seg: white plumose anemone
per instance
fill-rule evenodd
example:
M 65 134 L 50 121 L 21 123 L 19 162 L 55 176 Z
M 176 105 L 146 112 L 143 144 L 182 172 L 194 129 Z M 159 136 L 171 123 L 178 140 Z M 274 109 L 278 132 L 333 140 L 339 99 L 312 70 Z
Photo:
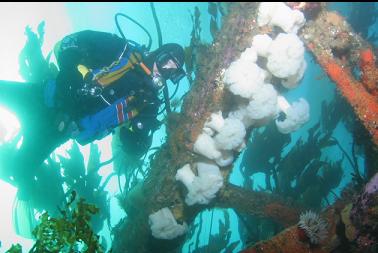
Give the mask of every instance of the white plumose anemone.
M 274 117 L 276 113 L 277 103 L 277 92 L 271 84 L 264 84 L 261 88 L 259 93 L 255 94 L 247 107 L 248 114 L 251 119 L 255 120 L 270 119 Z
M 189 164 L 184 165 L 182 168 L 177 171 L 176 176 L 176 180 L 181 181 L 186 187 L 188 192 L 185 198 L 185 203 L 190 206 L 196 204 L 208 204 L 214 197 L 215 199 L 216 194 L 223 185 L 223 177 L 218 166 L 216 164 L 207 162 L 200 162 L 196 163 L 198 174 L 196 177 Z
M 230 118 L 238 119 L 239 120 L 244 124 L 245 128 L 248 128 L 256 123 L 256 121 L 252 119 L 249 115 L 247 108 L 248 105 L 241 105 L 235 110 L 230 112 L 228 116 Z
M 244 125 L 240 120 L 232 118 L 227 118 L 225 121 L 224 125 L 220 130 L 220 131 L 216 136 L 215 134 L 214 140 L 218 149 L 227 150 L 232 150 L 240 146 L 243 141 L 246 134 L 245 126 Z
M 272 40 L 270 36 L 266 34 L 257 34 L 259 35 L 255 35 L 252 40 L 252 47 L 256 49 L 255 50 L 259 56 L 266 57 L 269 51 L 269 48 L 271 44 Z
M 184 201 L 189 205 L 200 204 L 209 204 L 212 199 L 216 197 L 216 194 L 223 185 L 223 177 L 218 166 L 212 163 L 199 162 L 197 165 L 198 176 L 194 180 L 191 186 L 188 190 L 188 193 Z
M 254 94 L 258 92 L 268 76 L 267 72 L 261 68 L 253 62 L 243 59 L 238 59 L 230 64 L 230 65 L 226 70 L 224 74 L 223 80 L 226 88 L 230 90 L 234 94 L 248 99 Z
M 246 61 L 248 61 L 252 63 L 256 62 L 258 57 L 258 54 L 255 48 L 253 47 L 249 47 L 251 48 L 247 48 L 241 55 L 239 59 Z
M 149 222 L 152 233 L 152 234 L 155 238 L 162 239 L 173 239 L 184 234 L 188 229 L 188 227 L 186 223 L 181 224 L 183 225 L 178 224 L 169 208 L 166 207 L 161 209 L 153 214 L 149 215 Z
M 187 188 L 189 188 L 193 182 L 195 177 L 196 177 L 192 170 L 191 169 L 190 164 L 185 164 L 183 167 L 178 170 L 177 170 L 176 174 L 175 179 L 182 182 Z
M 297 130 L 298 129 L 309 120 L 310 115 L 309 110 L 309 106 L 308 102 L 304 99 L 300 98 L 298 102 L 294 102 L 288 109 L 286 103 L 278 103 L 282 105 L 285 104 L 285 105 L 282 110 L 286 115 L 286 118 L 282 121 L 278 119 L 277 118 L 275 122 L 278 130 L 282 133 L 286 134 Z
M 216 112 L 218 113 L 212 113 L 210 119 L 205 123 L 205 127 L 207 127 L 217 132 L 219 132 L 224 125 L 224 119 L 221 111 Z
M 221 151 L 222 155 L 222 156 L 214 161 L 221 167 L 225 167 L 231 165 L 234 160 L 233 152 L 228 150 L 224 150 L 226 151 Z
M 267 70 L 275 76 L 279 78 L 290 78 L 299 74 L 304 71 L 303 67 L 304 55 L 305 49 L 302 41 L 294 34 L 290 34 L 280 33 L 272 42 L 270 46 L 269 51 L 267 55 Z
M 194 152 L 198 154 L 200 154 L 212 160 L 218 159 L 220 158 L 222 154 L 221 153 L 218 149 L 212 137 L 205 133 L 201 133 L 198 137 L 195 143 L 194 144 Z
M 261 2 L 259 8 L 258 13 L 258 17 L 257 21 L 259 26 L 269 25 L 273 26 L 277 26 L 287 33 L 292 33 L 296 34 L 300 28 L 304 25 L 306 20 L 302 12 L 297 10 L 293 10 L 282 2 Z
M 294 75 L 290 76 L 281 82 L 282 86 L 283 86 L 288 89 L 293 89 L 297 87 L 300 81 L 303 77 L 305 71 L 307 67 L 307 64 L 305 60 L 303 58 L 303 60 L 298 71 Z

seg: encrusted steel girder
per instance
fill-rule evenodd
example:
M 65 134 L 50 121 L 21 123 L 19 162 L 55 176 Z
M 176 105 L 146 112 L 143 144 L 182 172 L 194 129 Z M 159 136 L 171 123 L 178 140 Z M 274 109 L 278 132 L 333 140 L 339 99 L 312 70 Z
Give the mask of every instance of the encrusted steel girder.
M 220 80 L 221 74 L 250 44 L 251 38 L 260 32 L 256 24 L 258 3 L 232 3 L 229 7 L 228 15 L 224 16 L 221 30 L 212 45 L 200 48 L 196 78 L 192 88 L 183 102 L 183 109 L 181 113 L 169 115 L 167 126 L 167 141 L 160 149 L 152 162 L 149 173 L 145 181 L 137 186 L 125 196 L 121 198 L 120 203 L 127 213 L 127 217 L 118 224 L 114 230 L 113 252 L 131 253 L 138 252 L 167 252 L 178 247 L 183 241 L 183 237 L 172 240 L 158 240 L 152 237 L 148 221 L 148 216 L 162 208 L 169 207 L 178 222 L 185 222 L 190 224 L 198 213 L 205 208 L 216 207 L 235 208 L 242 212 L 263 217 L 269 217 L 284 224 L 293 224 L 297 213 L 296 209 L 286 205 L 285 201 L 271 194 L 243 190 L 237 187 L 227 184 L 229 174 L 232 167 L 222 168 L 225 183 L 218 196 L 210 205 L 201 205 L 187 206 L 184 202 L 186 191 L 175 179 L 176 171 L 184 165 L 198 160 L 199 156 L 193 153 L 193 144 L 201 132 L 205 122 L 211 113 L 225 109 L 226 106 L 223 85 Z M 280 210 L 286 209 L 287 213 L 284 217 Z
M 323 9 L 315 20 L 308 22 L 301 31 L 301 36 L 307 47 L 313 54 L 320 65 L 334 82 L 342 95 L 353 108 L 356 115 L 361 121 L 370 134 L 374 143 L 378 146 L 378 70 L 375 63 L 375 57 L 371 46 L 353 31 L 351 27 L 344 18 L 335 12 L 330 12 Z M 360 67 L 360 81 L 352 74 L 356 66 Z
M 158 240 L 152 237 L 148 222 L 148 216 L 162 208 L 169 207 L 178 222 L 192 222 L 197 214 L 203 209 L 216 206 L 234 208 L 239 211 L 280 221 L 285 225 L 293 224 L 298 216 L 298 211 L 283 200 L 272 194 L 247 191 L 226 183 L 219 193 L 217 198 L 208 206 L 201 206 L 197 205 L 190 207 L 184 203 L 186 191 L 175 179 L 176 171 L 187 163 L 194 163 L 199 157 L 193 153 L 193 144 L 202 130 L 204 124 L 212 112 L 225 109 L 226 106 L 221 74 L 250 44 L 252 37 L 263 32 L 256 26 L 258 3 L 234 3 L 230 5 L 228 14 L 222 19 L 222 28 L 214 42 L 211 46 L 200 48 L 198 57 L 196 79 L 191 90 L 185 98 L 182 112 L 178 114 L 173 113 L 168 117 L 167 132 L 167 142 L 160 149 L 151 164 L 150 170 L 146 180 L 120 199 L 121 206 L 126 210 L 127 217 L 117 225 L 114 231 L 113 252 L 131 253 L 138 252 L 167 252 L 178 247 L 183 241 L 184 237 L 171 240 Z M 309 21 L 301 32 L 301 36 L 320 64 L 335 82 L 371 134 L 376 144 L 378 143 L 378 132 L 377 128 L 378 112 L 375 83 L 377 71 L 374 64 L 374 57 L 366 43 L 351 31 L 350 27 L 346 23 L 339 15 L 323 10 L 314 21 Z M 348 67 L 354 65 L 361 57 L 362 81 L 356 81 Z M 227 183 L 231 168 L 221 168 Z M 294 235 L 294 231 L 290 229 L 283 233 Z M 304 246 L 307 251 L 289 251 L 292 252 L 308 252 L 308 247 Z

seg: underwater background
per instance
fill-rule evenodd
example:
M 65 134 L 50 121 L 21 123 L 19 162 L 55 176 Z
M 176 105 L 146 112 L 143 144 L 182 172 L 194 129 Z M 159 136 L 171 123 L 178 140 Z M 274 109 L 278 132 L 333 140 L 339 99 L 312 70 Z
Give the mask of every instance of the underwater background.
M 285 93 L 285 97 L 290 103 L 304 97 L 310 105 L 310 120 L 298 130 L 284 137 L 273 133 L 271 125 L 254 129 L 244 150 L 233 164 L 229 182 L 245 189 L 252 189 L 256 191 L 271 191 L 276 185 L 271 171 L 279 170 L 288 172 L 278 180 L 282 183 L 281 194 L 301 201 L 308 209 L 319 211 L 337 200 L 345 187 L 352 182 L 353 175 L 359 174 L 363 178 L 367 177 L 365 169 L 367 151 L 353 134 L 355 121 L 354 113 L 337 95 L 336 86 L 307 50 L 304 56 L 308 67 L 298 87 Z M 158 47 L 158 36 L 149 3 L 84 3 L 0 3 L 0 30 L 2 37 L 0 44 L 0 80 L 24 81 L 19 72 L 18 57 L 26 42 L 25 27 L 29 26 L 36 32 L 41 21 L 45 21 L 43 51 L 45 57 L 52 50 L 56 42 L 68 34 L 86 29 L 104 31 L 119 34 L 114 21 L 114 15 L 119 12 L 129 15 L 143 25 L 150 33 L 153 39 L 152 50 Z M 91 199 L 107 211 L 97 216 L 97 222 L 94 226 L 101 238 L 101 244 L 110 249 L 113 240 L 110 230 L 126 215 L 116 198 L 120 193 L 120 185 L 127 184 L 130 189 L 143 180 L 149 165 L 146 158 L 144 164 L 128 164 L 127 158 L 121 161 L 111 161 L 119 151 L 119 144 L 110 135 L 101 140 L 81 147 L 71 140 L 58 148 L 51 157 L 50 165 L 60 162 L 74 179 L 77 172 L 88 176 L 93 168 L 99 168 L 93 174 L 93 180 L 88 177 L 83 185 L 71 183 L 82 189 L 82 195 L 87 194 L 89 204 Z M 281 227 L 268 219 L 240 215 L 232 209 L 210 208 L 197 214 L 191 225 L 181 252 L 238 252 L 245 248 L 247 244 L 269 238 L 281 230 Z M 196 10 L 199 12 L 201 42 L 212 44 L 213 40 L 211 21 L 214 17 L 209 10 L 209 3 L 154 3 L 161 28 L 163 43 L 174 42 L 186 47 L 190 46 Z M 4 252 L 16 243 L 20 243 L 26 252 L 32 247 L 35 241 L 18 235 L 15 230 L 15 216 L 20 216 L 18 222 L 30 224 L 30 213 L 17 213 L 16 188 L 1 179 L 0 184 L 0 205 L 2 210 L 0 216 L 0 252 Z M 337 11 L 349 21 L 355 31 L 376 48 L 378 43 L 377 3 L 361 3 L 331 3 L 327 8 Z M 2 141 L 12 141 L 20 127 L 16 119 L 0 106 L 0 150 Z M 123 31 L 127 37 L 143 44 L 149 39 L 144 32 L 134 24 L 126 20 L 122 20 Z M 172 100 L 174 111 L 180 112 L 182 99 L 192 86 L 185 77 Z M 155 132 L 150 150 L 145 157 L 150 158 L 166 140 L 166 130 L 164 126 Z M 53 182 L 61 182 L 61 179 L 53 180 L 51 176 L 43 186 L 46 193 L 45 198 L 53 198 Z M 170 82 L 169 90 L 172 95 L 176 87 Z M 27 225 L 19 224 L 18 230 L 28 229 Z M 93 195 L 93 189 L 102 189 L 103 192 Z M 318 125 L 327 118 L 329 124 Z M 221 27 L 221 20 L 217 19 L 217 27 Z M 290 156 L 293 161 L 287 161 L 283 158 Z M 125 172 L 119 176 L 120 169 Z M 159 119 L 164 120 L 164 113 Z M 141 167 L 137 172 L 135 167 Z M 316 164 L 313 159 L 321 163 Z

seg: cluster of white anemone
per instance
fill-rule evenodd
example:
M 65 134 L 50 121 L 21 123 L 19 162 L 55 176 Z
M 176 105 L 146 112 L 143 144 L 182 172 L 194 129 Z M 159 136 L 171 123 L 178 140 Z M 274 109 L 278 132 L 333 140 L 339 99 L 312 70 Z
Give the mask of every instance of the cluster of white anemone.
M 166 207 L 161 209 L 153 214 L 149 215 L 149 221 L 150 227 L 152 231 L 152 235 L 156 238 L 161 239 L 173 239 L 186 233 L 188 227 L 186 223 L 180 224 L 178 224 L 174 216 L 170 210 L 170 209 Z
M 199 162 L 195 164 L 197 168 L 198 175 L 195 175 L 191 168 L 189 164 L 184 165 L 181 169 L 177 170 L 176 179 L 182 182 L 185 186 L 188 192 L 185 199 L 186 204 L 190 206 L 196 204 L 208 204 L 215 196 L 218 191 L 223 185 L 223 178 L 219 168 L 216 164 L 212 163 L 204 162 Z
M 304 58 L 304 46 L 296 34 L 305 21 L 303 14 L 296 10 L 292 10 L 283 3 L 275 3 L 261 3 L 259 8 L 257 21 L 259 26 L 267 25 L 280 27 L 285 33 L 280 33 L 274 40 L 267 35 L 256 35 L 251 42 L 251 46 L 244 51 L 239 59 L 231 63 L 224 73 L 223 81 L 225 88 L 235 95 L 241 98 L 236 110 L 230 112 L 225 119 L 221 111 L 213 113 L 206 123 L 201 133 L 194 144 L 194 152 L 207 158 L 208 162 L 198 162 L 193 165 L 197 168 L 197 175 L 193 172 L 193 168 L 187 164 L 177 171 L 176 179 L 184 184 L 187 190 L 185 201 L 187 205 L 202 204 L 209 204 L 223 185 L 223 178 L 219 167 L 225 167 L 231 165 L 234 159 L 234 151 L 240 152 L 245 146 L 246 129 L 252 126 L 261 126 L 278 116 L 280 112 L 285 112 L 286 118 L 282 121 L 276 120 L 277 129 L 283 133 L 289 133 L 296 130 L 309 119 L 309 107 L 307 102 L 302 98 L 297 102 L 290 105 L 284 97 L 280 95 L 270 81 L 273 76 L 281 79 L 281 84 L 288 89 L 292 89 L 296 87 L 303 76 L 306 66 Z M 163 213 L 157 218 L 157 214 L 150 219 L 153 235 L 158 238 L 173 238 L 172 230 L 177 231 L 178 236 L 186 229 L 171 220 L 173 216 L 169 215 L 165 208 Z M 266 70 L 257 64 L 258 57 L 266 58 Z M 157 223 L 160 218 L 163 225 Z
M 205 123 L 205 126 L 202 133 L 198 137 L 194 145 L 194 152 L 200 154 L 213 161 L 221 167 L 229 166 L 233 161 L 233 150 L 239 151 L 245 146 L 244 139 L 246 132 L 245 126 L 241 120 L 234 118 L 230 118 L 224 119 L 221 111 L 211 114 L 211 119 Z
M 300 11 L 291 9 L 281 2 L 273 3 L 260 3 L 257 22 L 259 26 L 267 25 L 280 27 L 284 32 L 278 34 L 274 40 L 266 34 L 260 34 L 253 37 L 250 47 L 246 49 L 236 61 L 232 62 L 228 68 L 224 71 L 223 82 L 226 89 L 239 98 L 236 109 L 228 113 L 227 118 L 221 111 L 213 113 L 206 123 L 204 129 L 194 144 L 194 152 L 200 154 L 216 163 L 220 167 L 229 166 L 233 161 L 233 151 L 239 151 L 245 147 L 246 129 L 252 126 L 261 126 L 266 124 L 271 120 L 275 120 L 278 131 L 285 134 L 295 131 L 309 120 L 309 105 L 303 97 L 291 104 L 287 101 L 283 95 L 278 93 L 275 87 L 270 83 L 273 76 L 281 81 L 281 85 L 289 89 L 296 88 L 304 74 L 306 67 L 304 56 L 305 49 L 303 43 L 295 33 L 305 24 L 305 18 Z M 259 66 L 258 61 L 259 56 L 266 59 L 266 66 Z M 284 119 L 278 116 L 282 113 L 286 114 Z
M 270 120 L 277 118 L 280 112 L 284 112 L 286 117 L 283 121 L 276 119 L 276 124 L 279 131 L 286 134 L 295 131 L 308 121 L 309 117 L 309 105 L 306 100 L 302 98 L 290 105 L 283 95 L 278 93 L 270 82 L 272 76 L 281 80 L 281 85 L 288 89 L 292 89 L 297 87 L 304 74 L 307 65 L 304 56 L 305 49 L 303 43 L 296 34 L 299 28 L 304 25 L 305 19 L 302 13 L 297 10 L 292 10 L 282 2 L 260 3 L 257 22 L 259 26 L 270 25 L 279 27 L 286 33 L 279 33 L 274 40 L 268 34 L 260 34 L 253 37 L 251 46 L 242 53 L 240 58 L 231 64 L 224 74 L 224 80 L 225 86 L 229 91 L 235 95 L 248 99 L 248 103 L 244 102 L 239 104 L 236 110 L 230 113 L 229 117 L 236 118 L 240 120 L 244 123 L 246 128 L 253 125 L 258 126 L 264 125 Z M 266 58 L 266 66 L 263 68 L 257 64 L 258 57 Z

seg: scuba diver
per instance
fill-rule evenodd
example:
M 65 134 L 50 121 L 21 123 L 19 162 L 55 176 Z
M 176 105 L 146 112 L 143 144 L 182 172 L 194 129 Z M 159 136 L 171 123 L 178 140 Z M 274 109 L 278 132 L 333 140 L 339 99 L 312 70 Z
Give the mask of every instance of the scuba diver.
M 157 118 L 160 105 L 159 93 L 168 79 L 176 84 L 186 75 L 183 69 L 184 61 L 184 50 L 180 45 L 172 43 L 163 45 L 153 52 L 148 52 L 138 45 L 134 45 L 113 34 L 102 32 L 87 30 L 66 36 L 63 40 L 56 45 L 55 51 L 60 71 L 56 79 L 55 105 L 58 110 L 56 125 L 58 131 L 67 132 L 82 145 L 105 136 L 115 127 L 127 121 L 128 127 L 122 129 L 121 133 L 125 139 L 131 139 L 136 141 L 135 145 L 145 145 L 152 137 L 150 133 L 157 129 L 161 125 Z
M 41 50 L 43 42 L 43 22 L 40 28 L 38 26 L 38 35 L 27 28 L 25 32 L 28 40 L 20 56 L 20 71 L 26 83 L 0 80 L 0 105 L 4 105 L 17 116 L 21 124 L 20 133 L 12 143 L 12 148 L 20 145 L 0 160 L 0 170 L 7 170 L 6 181 L 18 187 L 17 199 L 28 213 L 32 213 L 27 202 L 33 201 L 35 195 L 39 195 L 38 191 L 44 184 L 40 182 L 41 166 L 43 162 L 56 148 L 70 139 L 75 139 L 79 144 L 83 145 L 106 136 L 119 126 L 120 137 L 124 150 L 137 158 L 147 152 L 152 142 L 152 134 L 161 124 L 157 118 L 160 113 L 159 108 L 162 102 L 161 91 L 167 88 L 165 81 L 169 80 L 176 84 L 185 76 L 184 66 L 184 51 L 182 47 L 174 43 L 162 45 L 155 51 L 150 51 L 151 41 L 147 47 L 126 39 L 121 30 L 122 38 L 110 33 L 91 31 L 84 31 L 68 35 L 56 45 L 54 50 L 59 68 L 49 62 L 50 53 L 45 60 Z M 57 182 L 57 192 L 60 192 L 61 183 Z M 165 104 L 170 100 L 164 97 Z
M 18 186 L 27 186 L 35 174 L 35 170 L 49 155 L 56 148 L 71 138 L 76 140 L 82 145 L 104 137 L 110 133 L 118 126 L 123 125 L 121 133 L 123 139 L 128 146 L 128 150 L 135 150 L 139 154 L 143 154 L 150 147 L 152 140 L 152 133 L 161 125 L 157 118 L 160 105 L 159 92 L 164 86 L 166 80 L 170 80 L 174 83 L 178 83 L 185 75 L 183 68 L 184 62 L 184 50 L 177 44 L 166 44 L 151 52 L 144 51 L 136 45 L 132 45 L 120 37 L 109 33 L 93 31 L 81 31 L 67 36 L 55 46 L 55 50 L 59 71 L 55 79 L 47 79 L 40 84 L 29 83 L 23 84 L 15 82 L 5 81 L 0 81 L 0 103 L 4 104 L 14 111 L 20 119 L 24 136 L 22 145 L 16 153 L 9 166 L 14 170 L 14 180 Z M 30 190 L 22 191 L 27 194 Z

